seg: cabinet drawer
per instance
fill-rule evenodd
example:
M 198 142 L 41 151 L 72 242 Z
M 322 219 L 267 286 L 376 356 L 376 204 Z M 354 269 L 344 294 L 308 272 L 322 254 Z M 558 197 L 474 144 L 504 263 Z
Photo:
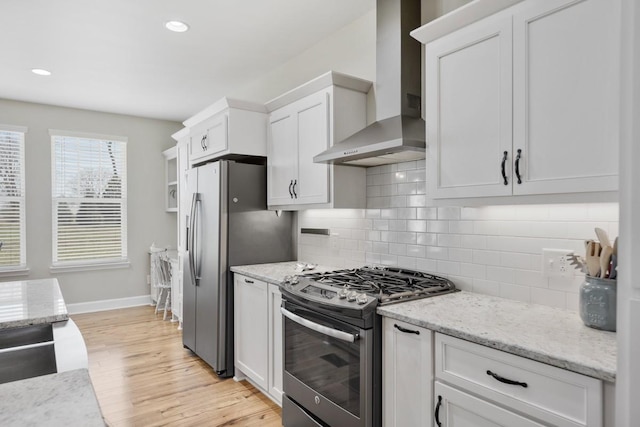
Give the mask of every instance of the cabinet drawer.
M 602 407 L 603 403 L 602 381 L 596 379 L 476 344 L 437 333 L 435 349 L 435 374 L 436 378 L 482 396 L 503 405 L 557 426 L 580 426 L 601 427 L 603 416 Z M 505 381 L 518 382 L 511 385 Z

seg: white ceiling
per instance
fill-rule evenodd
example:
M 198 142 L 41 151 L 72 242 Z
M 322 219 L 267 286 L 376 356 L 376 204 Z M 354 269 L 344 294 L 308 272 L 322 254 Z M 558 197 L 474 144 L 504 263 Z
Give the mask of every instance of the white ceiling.
M 375 0 L 0 0 L 0 98 L 19 100 L 171 120 L 182 121 L 233 90 L 248 84 L 374 8 Z M 163 28 L 167 20 L 182 20 L 192 27 L 185 33 L 173 33 Z M 31 73 L 31 68 L 43 68 L 52 71 L 52 76 L 42 77 Z

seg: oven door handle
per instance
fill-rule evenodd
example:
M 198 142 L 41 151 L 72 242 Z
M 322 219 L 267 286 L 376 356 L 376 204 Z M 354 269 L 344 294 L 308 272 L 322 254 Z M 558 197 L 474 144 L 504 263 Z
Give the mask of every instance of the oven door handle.
M 281 307 L 280 310 L 282 314 L 286 317 L 302 326 L 303 326 L 320 333 L 340 340 L 352 343 L 359 339 L 359 334 L 352 334 L 331 328 L 325 326 L 314 322 L 297 315 Z

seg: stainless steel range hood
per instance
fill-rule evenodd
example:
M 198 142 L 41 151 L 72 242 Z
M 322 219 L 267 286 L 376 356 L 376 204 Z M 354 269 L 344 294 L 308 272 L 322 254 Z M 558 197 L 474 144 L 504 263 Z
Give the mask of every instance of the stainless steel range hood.
M 375 166 L 425 158 L 425 123 L 421 118 L 420 110 L 421 76 L 421 52 L 420 43 L 408 34 L 420 25 L 420 0 L 377 0 L 376 79 L 375 91 L 377 121 L 314 157 L 314 162 L 352 165 L 357 166 Z

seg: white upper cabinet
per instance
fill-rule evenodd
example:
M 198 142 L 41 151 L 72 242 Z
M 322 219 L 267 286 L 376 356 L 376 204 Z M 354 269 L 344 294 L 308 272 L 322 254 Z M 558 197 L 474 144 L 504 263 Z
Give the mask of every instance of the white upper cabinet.
M 618 0 L 548 0 L 543 2 L 528 1 L 514 8 L 513 23 L 514 49 L 514 157 L 520 153 L 519 172 L 522 183 L 514 182 L 513 194 L 530 194 L 617 190 L 618 177 L 620 24 L 620 9 Z
M 428 181 L 434 186 L 434 196 L 445 198 L 511 195 L 510 167 L 512 140 L 512 78 L 511 17 L 501 14 L 471 25 L 428 45 L 426 59 L 426 125 L 430 164 Z M 503 166 L 505 175 L 501 175 Z
M 270 112 L 267 136 L 267 158 L 268 204 L 271 209 L 294 210 L 312 208 L 364 208 L 366 204 L 366 174 L 363 168 L 348 166 L 338 166 L 314 163 L 313 157 L 364 127 L 366 123 L 366 94 L 371 86 L 370 82 L 333 72 L 329 72 L 267 103 L 267 108 Z
M 428 24 L 413 33 L 416 38 L 428 41 L 425 48 L 426 98 L 425 118 L 427 129 L 430 193 L 434 199 L 446 199 L 522 195 L 573 194 L 588 192 L 616 191 L 618 181 L 620 0 L 528 0 L 442 36 L 442 22 L 430 30 Z M 451 12 L 452 23 L 456 12 Z
M 266 110 L 263 105 L 227 98 L 223 98 L 184 122 L 185 126 L 190 129 L 189 161 L 192 165 L 219 158 L 241 155 L 266 157 L 266 127 L 267 117 Z

